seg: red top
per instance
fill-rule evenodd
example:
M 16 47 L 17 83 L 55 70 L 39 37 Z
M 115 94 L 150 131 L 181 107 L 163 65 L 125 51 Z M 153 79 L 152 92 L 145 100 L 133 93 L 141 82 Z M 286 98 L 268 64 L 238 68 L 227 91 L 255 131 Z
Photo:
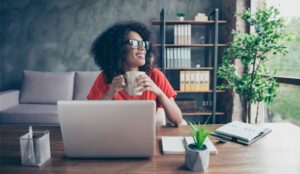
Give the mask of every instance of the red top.
M 153 70 L 149 72 L 149 76 L 158 87 L 165 93 L 168 98 L 172 98 L 171 97 L 175 98 L 177 94 L 174 90 L 165 76 L 161 71 L 155 68 Z M 104 74 L 103 72 L 98 75 L 98 76 L 93 85 L 87 97 L 88 100 L 96 100 L 100 99 L 109 88 L 110 84 L 106 84 Z M 126 92 L 125 90 L 121 90 L 114 96 L 113 100 L 155 100 L 157 105 L 157 107 L 162 107 L 160 103 L 158 102 L 157 97 L 152 91 L 144 91 L 142 95 L 140 96 L 129 96 Z

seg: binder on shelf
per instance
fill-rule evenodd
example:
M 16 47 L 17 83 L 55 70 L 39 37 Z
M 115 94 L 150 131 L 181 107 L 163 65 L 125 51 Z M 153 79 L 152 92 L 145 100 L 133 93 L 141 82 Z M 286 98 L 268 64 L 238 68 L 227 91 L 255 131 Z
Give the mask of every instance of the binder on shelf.
M 196 71 L 195 73 L 196 79 L 196 91 L 201 91 L 200 80 L 200 74 L 201 72 L 200 71 Z
M 187 43 L 187 38 L 186 34 L 187 28 L 186 30 L 186 25 L 182 25 L 182 29 L 183 41 L 182 42 L 185 46 Z
M 180 91 L 185 91 L 185 72 L 184 71 L 180 71 Z
M 173 50 L 173 57 L 174 55 L 173 59 L 174 63 L 174 68 L 178 68 L 178 48 L 172 48 Z
M 184 37 L 185 35 L 184 43 L 187 44 L 188 44 L 188 25 L 184 25 Z
M 183 38 L 183 34 L 182 25 L 178 25 L 178 44 L 182 44 L 183 42 L 182 43 Z
M 186 48 L 186 66 L 187 68 L 191 68 L 191 48 Z
M 188 48 L 188 67 L 191 68 L 191 48 Z
M 199 91 L 204 91 L 204 75 L 203 71 L 199 71 L 200 80 Z
M 182 54 L 183 56 L 182 49 L 184 48 L 177 48 L 178 50 L 178 68 L 182 68 Z
M 166 48 L 165 55 L 166 53 L 167 67 L 167 68 L 171 68 L 170 62 L 171 64 L 170 57 L 171 59 L 170 54 L 170 49 L 168 48 Z
M 186 49 L 188 48 L 182 48 L 182 68 L 186 68 L 186 64 L 185 66 L 186 62 L 185 64 L 186 60 Z
M 188 35 L 187 33 L 188 39 L 188 44 L 192 44 L 191 39 L 191 24 L 189 24 L 188 27 Z
M 178 25 L 174 25 L 174 44 L 178 44 Z
M 197 71 L 190 71 L 191 85 L 191 91 L 197 91 L 196 88 L 196 74 L 195 76 L 196 72 Z
M 204 80 L 203 91 L 209 91 L 210 85 L 210 73 L 211 72 L 207 71 L 202 72 L 204 73 Z
M 189 71 L 185 71 L 185 91 L 191 91 L 190 76 L 190 72 Z
M 271 129 L 262 127 L 257 125 L 245 123 L 238 121 L 234 121 L 232 122 L 227 124 L 219 128 L 212 132 L 212 136 L 213 135 L 222 139 L 228 140 L 243 144 L 249 145 L 258 140 L 267 134 L 271 132 Z
M 170 68 L 175 68 L 174 65 L 174 48 L 169 48 L 170 54 Z

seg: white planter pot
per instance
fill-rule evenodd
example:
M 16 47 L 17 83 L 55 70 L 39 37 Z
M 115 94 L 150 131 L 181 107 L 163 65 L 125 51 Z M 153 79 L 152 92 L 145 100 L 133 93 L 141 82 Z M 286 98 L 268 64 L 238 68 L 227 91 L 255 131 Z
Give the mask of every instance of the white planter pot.
M 181 16 L 177 18 L 181 21 L 184 21 L 184 18 L 185 17 Z
M 209 164 L 209 152 L 206 146 L 204 144 L 203 150 L 200 150 L 196 148 L 195 144 L 189 144 L 186 149 L 185 154 L 185 165 L 189 170 L 196 171 L 204 171 L 208 168 Z

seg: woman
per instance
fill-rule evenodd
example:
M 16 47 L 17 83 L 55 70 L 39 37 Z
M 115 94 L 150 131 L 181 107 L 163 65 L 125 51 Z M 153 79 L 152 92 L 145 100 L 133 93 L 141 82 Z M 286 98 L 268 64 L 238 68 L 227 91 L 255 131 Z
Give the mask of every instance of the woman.
M 182 114 L 174 100 L 177 94 L 172 87 L 162 72 L 155 68 L 155 58 L 156 54 L 155 47 L 151 44 L 152 38 L 152 34 L 148 28 L 144 24 L 137 22 L 125 22 L 116 24 L 109 28 L 99 36 L 97 37 L 92 46 L 91 52 L 97 65 L 103 70 L 94 83 L 87 97 L 90 100 L 155 100 L 158 108 L 163 107 L 169 120 L 177 126 L 182 122 Z M 126 86 L 124 76 L 127 71 L 144 71 L 145 75 L 140 75 L 137 79 L 137 86 L 140 87 L 143 92 L 142 96 L 129 96 L 123 88 Z

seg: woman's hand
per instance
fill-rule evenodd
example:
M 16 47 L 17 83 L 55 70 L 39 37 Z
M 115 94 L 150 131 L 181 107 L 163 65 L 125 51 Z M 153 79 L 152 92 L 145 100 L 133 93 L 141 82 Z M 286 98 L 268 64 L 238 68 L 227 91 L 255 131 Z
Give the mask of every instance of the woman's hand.
M 142 88 L 141 91 L 149 90 L 153 92 L 157 97 L 159 101 L 160 105 L 161 103 L 166 113 L 167 118 L 173 123 L 177 126 L 179 126 L 182 121 L 182 114 L 179 108 L 175 102 L 173 98 L 174 97 L 169 98 L 165 95 L 163 91 L 156 85 L 148 75 L 145 74 L 141 75 L 136 79 L 137 84 L 137 88 L 138 87 Z
M 141 87 L 141 91 L 143 91 L 147 90 L 151 91 L 158 97 L 162 96 L 163 95 L 163 91 L 157 86 L 147 74 L 142 74 L 144 75 L 141 75 L 136 79 L 137 87 Z
M 125 85 L 125 80 L 123 75 L 117 75 L 119 76 L 115 76 L 112 81 L 110 85 L 109 89 L 106 93 L 107 97 L 111 98 L 112 99 L 117 93 L 125 88 L 126 84 Z

